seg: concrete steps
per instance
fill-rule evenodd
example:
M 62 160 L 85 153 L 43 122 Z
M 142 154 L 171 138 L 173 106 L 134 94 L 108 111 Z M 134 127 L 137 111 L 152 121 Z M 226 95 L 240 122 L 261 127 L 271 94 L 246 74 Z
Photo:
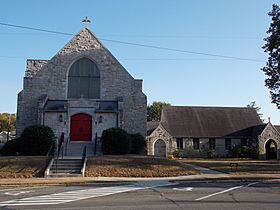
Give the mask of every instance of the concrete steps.
M 45 177 L 72 177 L 83 176 L 83 171 L 85 167 L 85 164 L 82 158 L 65 158 L 61 159 L 52 159 L 45 173 Z
M 85 145 L 86 147 L 86 157 L 92 156 L 96 155 L 94 153 L 94 144 L 93 142 L 89 142 L 73 143 L 69 142 L 71 143 L 68 143 L 63 146 L 64 152 L 64 156 L 67 157 L 82 157 L 84 148 Z M 62 154 L 61 152 L 60 157 Z

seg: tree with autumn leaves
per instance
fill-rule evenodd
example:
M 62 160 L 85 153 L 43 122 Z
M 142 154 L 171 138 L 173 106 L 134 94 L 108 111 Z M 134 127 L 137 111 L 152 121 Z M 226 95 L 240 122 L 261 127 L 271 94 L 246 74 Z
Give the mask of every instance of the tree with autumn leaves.
M 0 132 L 3 131 L 15 131 L 16 121 L 16 114 L 2 113 L 0 113 Z

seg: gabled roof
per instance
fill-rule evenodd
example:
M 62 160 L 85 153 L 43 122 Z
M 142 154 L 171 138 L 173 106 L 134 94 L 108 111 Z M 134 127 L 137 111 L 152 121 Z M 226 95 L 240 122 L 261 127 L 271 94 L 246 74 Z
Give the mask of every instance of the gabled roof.
M 279 133 L 280 133 L 280 125 L 274 125 L 274 126 Z
M 158 127 L 159 123 L 159 122 L 154 121 L 151 121 L 147 122 L 147 134 L 148 136 Z
M 253 130 L 254 126 L 258 125 L 262 125 L 262 122 L 254 108 L 240 107 L 202 107 L 180 106 L 167 106 L 163 107 L 161 119 L 161 123 L 166 130 L 174 137 L 211 137 L 215 138 L 222 137 L 248 137 L 252 135 Z

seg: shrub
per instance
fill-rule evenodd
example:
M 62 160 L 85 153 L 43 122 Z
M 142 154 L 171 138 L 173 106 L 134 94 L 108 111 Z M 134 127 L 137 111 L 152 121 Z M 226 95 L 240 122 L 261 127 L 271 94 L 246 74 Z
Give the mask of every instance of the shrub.
M 232 155 L 234 156 L 232 157 L 243 158 L 256 158 L 257 156 L 257 149 L 255 147 L 243 146 L 240 145 L 233 147 L 231 151 Z
M 101 142 L 102 140 L 102 151 L 104 155 L 118 155 L 127 154 L 130 152 L 131 144 L 130 136 L 125 130 L 118 128 L 109 128 L 111 129 L 104 130 L 102 133 Z
M 170 154 L 169 156 L 168 154 L 168 159 L 170 160 L 174 160 L 175 159 L 174 155 Z
M 130 153 L 133 154 L 139 154 L 144 151 L 146 145 L 146 141 L 144 137 L 139 133 L 135 133 L 137 134 L 131 134 L 131 148 Z
M 22 155 L 46 155 L 49 150 L 51 146 L 53 146 L 55 142 L 54 139 L 54 134 L 51 128 L 47 126 L 41 125 L 34 125 L 26 128 L 24 130 L 21 135 L 21 147 Z
M 175 150 L 174 152 L 173 150 L 172 156 L 175 158 L 182 158 L 183 154 L 183 151 L 181 150 Z
M 6 142 L 2 148 L 1 147 L 0 154 L 9 156 L 13 156 L 16 155 L 21 154 L 21 150 L 20 152 L 21 146 L 21 140 L 18 138 L 17 138 Z
M 207 150 L 207 157 L 209 158 L 213 158 L 217 157 L 216 151 L 214 149 L 211 149 Z

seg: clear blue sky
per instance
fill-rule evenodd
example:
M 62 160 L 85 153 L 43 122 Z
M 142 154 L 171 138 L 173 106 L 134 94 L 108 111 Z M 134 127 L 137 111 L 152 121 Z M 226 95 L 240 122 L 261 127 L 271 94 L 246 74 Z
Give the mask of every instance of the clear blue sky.
M 223 55 L 244 58 L 255 59 L 259 61 L 238 60 L 215 57 L 132 46 L 103 41 L 103 43 L 135 78 L 140 78 L 144 80 L 144 90 L 150 103 L 156 100 L 169 102 L 174 105 L 231 106 L 245 106 L 255 100 L 267 120 L 270 116 L 273 123 L 280 124 L 280 114 L 275 105 L 271 105 L 268 90 L 264 85 L 265 74 L 259 69 L 265 65 L 267 56 L 260 47 L 264 44 L 263 39 L 269 26 L 270 20 L 266 12 L 271 10 L 272 4 L 280 2 L 268 0 L 145 0 L 138 1 L 126 0 L 85 0 L 81 1 L 73 0 L 50 0 L 46 1 L 30 0 L 10 0 L 1 2 L 0 11 L 0 22 L 33 27 L 76 34 L 83 26 L 81 19 L 87 15 L 92 21 L 89 27 L 99 38 L 110 39 L 204 53 Z M 15 28 L 0 26 L 0 69 L 1 73 L 0 82 L 1 99 L 0 106 L 0 112 L 16 112 L 16 95 L 22 88 L 22 84 L 27 58 L 40 59 L 49 59 L 70 40 L 72 36 L 57 35 Z

